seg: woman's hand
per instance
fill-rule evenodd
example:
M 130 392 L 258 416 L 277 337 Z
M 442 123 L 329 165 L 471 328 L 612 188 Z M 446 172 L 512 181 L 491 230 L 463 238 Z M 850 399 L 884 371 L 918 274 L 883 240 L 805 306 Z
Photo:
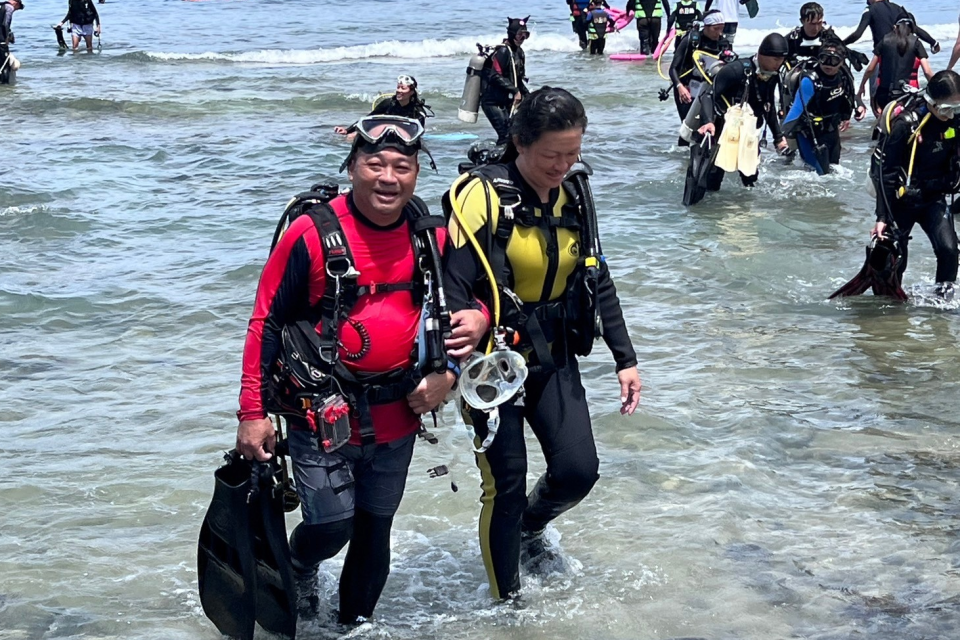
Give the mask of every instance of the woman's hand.
M 451 314 L 451 336 L 445 341 L 448 355 L 457 360 L 462 360 L 476 349 L 480 341 L 489 328 L 486 317 L 480 310 L 467 309 Z

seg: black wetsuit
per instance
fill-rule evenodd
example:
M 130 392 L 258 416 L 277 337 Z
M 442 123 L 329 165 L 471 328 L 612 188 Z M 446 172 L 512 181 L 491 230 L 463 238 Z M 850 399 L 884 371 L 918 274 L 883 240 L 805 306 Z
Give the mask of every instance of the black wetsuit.
M 592 432 L 590 415 L 576 356 L 570 353 L 568 321 L 548 312 L 563 303 L 570 279 L 576 277 L 581 233 L 561 222 L 573 201 L 565 187 L 551 189 L 548 203 L 544 203 L 511 162 L 502 173 L 520 190 L 520 203 L 515 209 L 516 223 L 507 240 L 506 267 L 513 292 L 523 301 L 525 313 L 540 316 L 548 356 L 554 360 L 554 367 L 546 367 L 536 348 L 529 354 L 530 369 L 521 403 L 513 400 L 499 406 L 499 432 L 486 452 L 477 454 L 483 490 L 480 530 L 481 547 L 493 597 L 503 599 L 520 589 L 519 566 L 522 533 L 539 533 L 550 521 L 579 503 L 598 480 L 599 461 Z M 460 229 L 459 217 L 451 220 L 450 246 L 444 256 L 447 300 L 452 312 L 472 307 L 473 299 L 490 300 L 482 263 Z M 598 306 L 603 325 L 603 339 L 612 352 L 618 372 L 638 364 L 622 313 L 614 283 L 604 266 L 598 284 Z M 450 196 L 462 204 L 466 224 L 472 229 L 481 247 L 491 247 L 490 253 L 498 250 L 489 234 L 503 230 L 498 198 L 493 204 L 496 223 L 489 222 L 486 194 L 480 180 L 472 180 Z M 526 488 L 527 458 L 523 421 L 528 421 L 542 448 L 548 469 L 528 495 Z M 467 417 L 472 421 L 478 447 L 488 433 L 487 413 L 469 410 Z M 523 263 L 522 273 L 513 267 Z
M 515 44 L 506 41 L 497 46 L 489 58 L 483 74 L 483 86 L 480 104 L 483 111 L 498 135 L 497 144 L 505 144 L 509 137 L 509 121 L 515 97 L 518 93 L 522 96 L 528 95 L 529 91 L 525 83 L 525 55 L 523 49 Z
M 818 64 L 812 63 L 805 68 L 793 104 L 783 123 L 783 135 L 797 137 L 798 144 L 805 145 L 808 141 L 813 146 L 824 145 L 829 149 L 829 164 L 839 164 L 841 152 L 839 125 L 851 118 L 858 102 L 851 75 L 842 69 L 833 76 L 823 73 Z M 807 160 L 808 155 L 801 145 L 801 152 Z M 823 172 L 827 172 L 828 167 L 822 167 Z
M 382 100 L 372 109 L 368 116 L 377 115 L 389 115 L 415 119 L 425 126 L 425 120 L 428 115 L 424 109 L 425 105 L 420 101 L 413 98 L 405 107 L 394 96 Z M 347 128 L 347 133 L 353 133 L 358 128 L 355 122 Z
M 832 28 L 828 26 L 824 25 L 818 35 L 811 37 L 806 34 L 802 26 L 796 28 L 785 36 L 789 46 L 789 51 L 788 58 L 792 64 L 808 59 L 816 58 L 825 39 L 832 38 L 837 38 Z
M 685 119 L 692 103 L 684 103 L 680 101 L 678 86 L 682 85 L 688 88 L 691 92 L 692 97 L 696 98 L 696 92 L 704 79 L 698 70 L 694 61 L 694 51 L 702 51 L 715 55 L 730 49 L 729 43 L 722 37 L 715 41 L 703 36 L 702 30 L 697 30 L 689 33 L 682 39 L 676 49 L 669 70 L 669 75 L 674 87 L 674 98 L 681 122 Z
M 874 54 L 880 58 L 880 64 L 877 85 L 874 100 L 874 109 L 881 109 L 891 100 L 897 99 L 904 94 L 903 85 L 910 84 L 911 79 L 915 77 L 916 61 L 928 58 L 926 50 L 916 35 L 909 36 L 905 52 L 901 55 L 898 49 L 896 33 L 890 33 L 875 47 Z
M 907 265 L 907 249 L 910 233 L 915 224 L 919 224 L 930 240 L 937 259 L 936 282 L 955 282 L 957 276 L 959 251 L 952 213 L 946 203 L 945 195 L 958 192 L 958 154 L 960 150 L 960 132 L 955 121 L 943 122 L 932 115 L 923 126 L 916 148 L 910 187 L 899 197 L 909 168 L 913 144 L 910 138 L 927 113 L 926 105 L 919 104 L 894 119 L 889 134 L 881 133 L 872 161 L 877 190 L 876 219 L 889 224 L 896 221 L 902 253 L 901 276 Z
M 750 106 L 757 118 L 757 127 L 761 126 L 765 123 L 770 130 L 774 141 L 778 143 L 782 136 L 776 106 L 777 76 L 767 80 L 760 80 L 756 74 L 756 66 L 752 59 L 739 59 L 725 65 L 715 77 L 713 85 L 701 93 L 701 124 L 714 123 L 718 134 L 723 130 L 727 110 L 735 104 L 741 104 L 745 101 Z M 708 190 L 715 190 L 719 189 L 724 177 L 723 169 L 714 168 L 709 175 L 707 185 Z M 743 184 L 749 186 L 755 183 L 759 174 L 747 177 L 741 173 L 740 177 Z
M 862 15 L 861 20 L 856 30 L 842 41 L 846 45 L 850 45 L 858 41 L 862 36 L 865 30 L 869 26 L 875 46 L 888 34 L 893 31 L 897 21 L 903 18 L 914 18 L 903 6 L 884 0 L 871 4 L 867 7 Z M 933 46 L 936 41 L 924 30 L 917 26 L 914 30 L 921 40 Z

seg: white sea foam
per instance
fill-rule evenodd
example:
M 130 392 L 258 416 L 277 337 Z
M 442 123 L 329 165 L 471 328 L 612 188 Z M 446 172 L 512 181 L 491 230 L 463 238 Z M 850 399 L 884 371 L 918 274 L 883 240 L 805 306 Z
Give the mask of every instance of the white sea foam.
M 481 36 L 467 36 L 455 38 L 408 41 L 391 40 L 362 45 L 321 49 L 279 49 L 238 52 L 215 52 L 189 53 L 147 52 L 148 57 L 163 61 L 216 61 L 278 65 L 304 65 L 379 58 L 396 59 L 427 59 L 466 55 L 475 52 L 477 43 L 494 44 L 501 41 L 503 34 L 488 34 Z M 571 53 L 579 51 L 575 35 L 571 33 L 534 33 L 524 47 L 529 52 L 552 52 Z M 632 24 L 621 31 L 608 36 L 606 53 L 630 51 L 637 49 L 637 35 Z M 759 45 L 762 40 L 772 30 L 741 28 L 736 35 L 736 49 L 748 50 Z M 927 31 L 942 42 L 948 42 L 956 35 L 956 24 L 938 24 L 927 27 Z M 866 50 L 871 47 L 870 33 L 866 32 L 856 48 Z M 853 32 L 855 26 L 839 26 L 834 29 L 842 38 Z M 777 30 L 785 33 L 796 25 L 783 24 Z

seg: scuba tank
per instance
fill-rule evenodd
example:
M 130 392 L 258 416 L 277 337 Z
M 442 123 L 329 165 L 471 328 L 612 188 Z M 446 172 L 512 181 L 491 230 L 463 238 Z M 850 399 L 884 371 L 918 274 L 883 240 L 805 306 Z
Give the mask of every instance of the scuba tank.
M 476 123 L 478 119 L 480 99 L 482 88 L 482 81 L 484 68 L 488 59 L 488 49 L 478 43 L 478 53 L 470 59 L 466 72 L 467 77 L 464 85 L 461 102 L 458 111 L 458 120 L 469 123 Z
M 726 63 L 736 59 L 735 56 L 723 56 L 716 58 L 709 56 L 701 56 L 702 65 L 706 82 L 702 83 L 696 92 L 687 115 L 680 126 L 679 136 L 688 142 L 692 141 L 693 133 L 698 130 L 701 125 L 701 120 L 700 116 L 702 104 L 700 98 L 703 91 L 709 90 L 716 76 Z

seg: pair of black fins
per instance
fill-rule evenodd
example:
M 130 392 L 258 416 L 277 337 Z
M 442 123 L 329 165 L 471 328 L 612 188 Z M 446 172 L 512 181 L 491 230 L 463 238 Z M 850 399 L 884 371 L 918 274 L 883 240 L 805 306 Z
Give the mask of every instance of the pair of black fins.
M 874 295 L 883 296 L 888 296 L 901 301 L 906 301 L 908 297 L 901 287 L 899 268 L 903 257 L 897 239 L 885 236 L 875 238 L 866 248 L 866 259 L 862 268 L 856 276 L 829 296 L 829 299 L 859 295 L 871 288 Z M 894 236 L 899 232 L 893 230 Z
M 719 150 L 719 145 L 715 144 L 713 136 L 707 135 L 690 145 L 690 162 L 687 170 L 682 204 L 689 206 L 696 204 L 703 199 L 707 191 L 708 178 Z
M 198 547 L 198 574 L 200 601 L 205 614 L 224 635 L 245 640 L 252 640 L 256 623 L 271 633 L 295 638 L 297 622 L 296 589 L 284 519 L 285 500 L 291 500 L 289 482 L 285 481 L 283 469 L 275 456 L 268 462 L 246 461 L 235 450 L 225 455 L 227 463 L 216 471 L 214 494 L 201 528 Z

